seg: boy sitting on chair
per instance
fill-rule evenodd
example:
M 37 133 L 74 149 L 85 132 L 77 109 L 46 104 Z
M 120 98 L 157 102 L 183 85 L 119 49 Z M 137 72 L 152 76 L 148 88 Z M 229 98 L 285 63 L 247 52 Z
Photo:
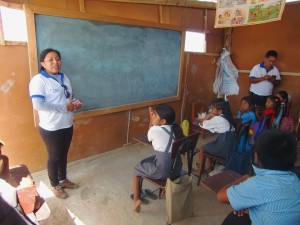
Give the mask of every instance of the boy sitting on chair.
M 226 203 L 230 203 L 235 211 L 227 216 L 221 225 L 230 224 L 246 224 L 265 225 L 269 224 L 276 225 L 295 225 L 300 224 L 300 182 L 297 176 L 291 171 L 297 159 L 297 143 L 295 137 L 287 133 L 277 130 L 268 130 L 260 135 L 256 144 L 255 148 L 257 159 L 260 165 L 259 167 L 253 166 L 256 175 L 250 178 L 246 175 L 235 181 L 223 187 L 217 194 L 217 199 L 221 202 Z M 249 215 L 244 213 L 245 209 L 249 209 Z

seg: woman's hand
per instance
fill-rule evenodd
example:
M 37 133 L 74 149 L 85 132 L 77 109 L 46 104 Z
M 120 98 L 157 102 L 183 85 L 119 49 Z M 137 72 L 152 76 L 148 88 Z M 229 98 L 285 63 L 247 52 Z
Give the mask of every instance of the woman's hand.
M 83 103 L 79 100 L 76 100 L 74 99 L 67 102 L 67 111 L 76 111 L 82 107 Z
M 69 100 L 67 103 L 67 111 L 75 111 L 75 105 L 73 105 L 72 100 Z

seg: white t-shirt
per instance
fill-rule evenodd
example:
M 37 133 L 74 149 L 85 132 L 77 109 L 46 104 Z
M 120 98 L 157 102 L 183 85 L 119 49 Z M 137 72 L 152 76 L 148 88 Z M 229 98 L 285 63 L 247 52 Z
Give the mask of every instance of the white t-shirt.
M 165 152 L 167 146 L 169 141 L 170 136 L 166 131 L 161 128 L 164 127 L 170 132 L 171 130 L 171 125 L 165 125 L 157 126 L 155 125 L 150 128 L 148 132 L 148 140 L 151 142 L 154 149 L 154 150 L 162 152 Z M 171 145 L 170 147 L 168 152 L 171 152 Z M 172 142 L 173 144 L 173 139 Z
M 29 85 L 30 99 L 37 98 L 44 99 L 45 103 L 47 104 L 47 108 L 39 109 L 34 109 L 38 110 L 39 118 L 39 126 L 44 129 L 49 131 L 53 131 L 57 130 L 71 127 L 73 123 L 73 112 L 68 112 L 66 106 L 67 102 L 72 98 L 72 89 L 69 78 L 65 75 L 63 75 L 63 84 L 66 85 L 70 94 L 69 98 L 66 98 L 64 89 L 59 82 L 62 79 L 57 79 L 57 81 L 49 76 L 45 76 L 39 73 L 32 78 Z M 61 76 L 60 74 L 56 76 Z
M 221 116 L 215 116 L 211 119 L 203 121 L 203 125 L 199 124 L 200 126 L 201 127 L 208 130 L 213 133 L 224 133 L 230 130 L 230 124 L 226 119 Z M 232 126 L 231 128 L 232 132 L 234 129 Z
M 254 66 L 250 73 L 249 77 L 256 78 L 261 78 L 268 74 L 268 75 L 277 77 L 276 78 L 276 80 L 281 80 L 280 74 L 278 69 L 274 66 L 268 71 L 266 69 L 263 64 L 264 63 L 262 63 Z M 256 83 L 252 83 L 250 87 L 250 91 L 260 96 L 267 96 L 272 95 L 273 88 L 273 84 L 270 82 L 266 80 L 263 80 L 263 81 Z

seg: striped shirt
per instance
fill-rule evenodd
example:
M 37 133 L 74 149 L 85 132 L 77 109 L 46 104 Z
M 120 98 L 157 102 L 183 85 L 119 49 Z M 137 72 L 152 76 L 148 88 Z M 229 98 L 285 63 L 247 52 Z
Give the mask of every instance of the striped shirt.
M 230 204 L 235 210 L 239 210 L 248 208 L 250 217 L 253 225 L 300 225 L 300 182 L 297 176 L 293 173 L 289 171 L 281 171 L 262 169 L 253 166 L 256 175 L 237 185 L 234 185 L 227 189 L 227 194 Z

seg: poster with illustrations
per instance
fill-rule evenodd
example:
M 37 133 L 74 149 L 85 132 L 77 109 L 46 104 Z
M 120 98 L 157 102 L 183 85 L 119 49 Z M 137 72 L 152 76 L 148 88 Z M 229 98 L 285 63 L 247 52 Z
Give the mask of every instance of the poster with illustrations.
M 285 0 L 218 0 L 217 5 L 215 23 L 215 28 L 233 27 L 238 26 L 258 24 L 280 20 L 282 15 L 285 4 Z

